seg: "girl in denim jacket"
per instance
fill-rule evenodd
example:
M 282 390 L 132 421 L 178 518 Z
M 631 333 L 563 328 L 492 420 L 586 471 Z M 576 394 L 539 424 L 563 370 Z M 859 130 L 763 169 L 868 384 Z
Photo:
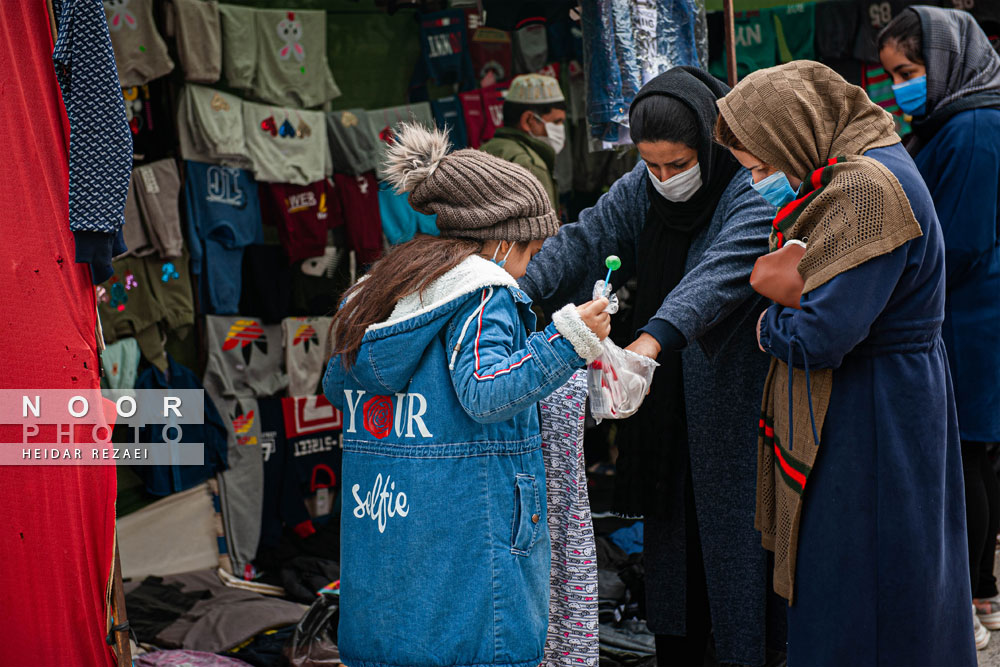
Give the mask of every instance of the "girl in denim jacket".
M 543 187 L 526 169 L 473 149 L 450 153 L 446 133 L 405 125 L 388 155 L 388 179 L 421 213 L 436 214 L 441 237 L 420 237 L 393 250 L 349 293 L 334 320 L 336 347 L 322 383 L 328 400 L 344 412 L 343 489 L 339 646 L 343 661 L 352 667 L 481 666 L 536 667 L 542 660 L 548 620 L 550 548 L 546 517 L 545 483 L 537 403 L 597 356 L 610 327 L 605 299 L 560 309 L 544 331 L 536 333 L 530 299 L 516 286 L 530 258 L 560 226 Z

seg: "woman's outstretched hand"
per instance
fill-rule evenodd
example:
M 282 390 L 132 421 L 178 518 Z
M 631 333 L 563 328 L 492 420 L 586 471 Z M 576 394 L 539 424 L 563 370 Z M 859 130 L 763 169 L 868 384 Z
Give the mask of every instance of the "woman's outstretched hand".
M 655 360 L 661 351 L 661 346 L 655 337 L 647 333 L 643 333 L 631 344 L 625 349 L 631 352 Z
M 600 298 L 577 306 L 577 312 L 587 327 L 601 340 L 607 338 L 610 333 L 610 315 L 604 311 L 609 302 L 607 298 Z

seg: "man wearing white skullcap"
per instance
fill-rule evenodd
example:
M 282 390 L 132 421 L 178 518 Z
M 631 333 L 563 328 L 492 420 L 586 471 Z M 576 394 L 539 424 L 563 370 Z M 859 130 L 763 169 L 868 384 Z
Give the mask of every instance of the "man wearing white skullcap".
M 515 77 L 507 93 L 503 107 L 503 127 L 498 128 L 493 138 L 481 146 L 482 150 L 508 161 L 524 166 L 542 183 L 551 200 L 554 210 L 559 211 L 558 196 L 553 176 L 556 154 L 564 148 L 566 133 L 565 128 L 566 108 L 565 99 L 557 80 L 553 77 L 537 74 L 526 74 Z

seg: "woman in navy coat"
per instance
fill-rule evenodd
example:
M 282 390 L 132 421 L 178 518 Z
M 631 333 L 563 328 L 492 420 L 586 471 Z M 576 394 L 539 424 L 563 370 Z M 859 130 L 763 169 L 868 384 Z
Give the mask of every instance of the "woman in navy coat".
M 1000 527 L 1000 484 L 987 456 L 986 444 L 1000 441 L 1000 59 L 985 34 L 967 12 L 916 6 L 901 13 L 879 36 L 880 58 L 893 78 L 899 105 L 913 116 L 914 133 L 907 146 L 932 195 L 944 235 L 946 254 L 946 301 L 943 333 L 955 389 L 965 477 L 971 585 L 977 617 L 988 630 L 1000 629 L 1000 598 L 993 573 L 996 536 Z M 977 626 L 977 645 L 985 647 L 990 634 Z
M 809 372 L 813 373 L 809 406 L 785 413 L 786 423 L 801 424 L 780 451 L 800 457 L 812 439 L 816 447 L 811 469 L 792 464 L 789 475 L 801 481 L 796 559 L 791 558 L 795 589 L 788 610 L 788 664 L 792 667 L 976 665 L 968 588 L 956 585 L 968 575 L 962 474 L 956 413 L 942 334 L 946 290 L 944 241 L 931 198 L 913 161 L 892 131 L 892 120 L 860 90 L 820 63 L 798 61 L 750 74 L 720 102 L 719 137 L 751 173 L 757 190 L 781 210 L 774 224 L 781 247 L 781 217 L 802 207 L 818 221 L 798 236 L 789 227 L 787 236 L 807 243 L 806 255 L 797 267 L 807 281 L 799 309 L 771 304 L 759 322 L 759 344 L 769 355 L 806 371 L 794 381 L 794 388 L 807 395 Z M 866 166 L 867 171 L 839 188 L 839 199 L 829 198 L 825 169 L 842 161 Z M 827 262 L 826 255 L 855 257 L 811 286 L 807 261 Z M 888 197 L 893 196 L 908 220 L 907 236 L 889 237 Z M 824 405 L 818 395 L 819 377 L 829 377 Z M 810 427 L 811 404 L 816 403 L 819 438 Z M 758 523 L 763 507 L 774 507 L 772 498 L 758 496 Z M 790 397 L 775 394 L 776 416 Z M 875 170 L 881 180 L 865 176 Z M 864 252 L 882 242 L 882 249 Z

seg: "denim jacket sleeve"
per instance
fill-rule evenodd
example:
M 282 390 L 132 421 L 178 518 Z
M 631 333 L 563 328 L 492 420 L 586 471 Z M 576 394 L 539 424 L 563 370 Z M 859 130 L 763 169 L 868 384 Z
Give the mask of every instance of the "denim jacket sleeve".
M 524 326 L 511 293 L 504 288 L 487 288 L 461 308 L 447 328 L 446 340 L 451 378 L 460 404 L 471 417 L 481 423 L 501 422 L 511 418 L 544 398 L 568 380 L 576 370 L 583 367 L 585 361 L 577 351 L 577 346 L 592 359 L 592 351 L 579 341 L 576 346 L 571 340 L 579 339 L 579 333 L 567 319 L 559 317 L 543 331 L 528 335 L 525 348 L 515 349 L 515 342 Z M 560 332 L 560 318 L 564 323 Z

